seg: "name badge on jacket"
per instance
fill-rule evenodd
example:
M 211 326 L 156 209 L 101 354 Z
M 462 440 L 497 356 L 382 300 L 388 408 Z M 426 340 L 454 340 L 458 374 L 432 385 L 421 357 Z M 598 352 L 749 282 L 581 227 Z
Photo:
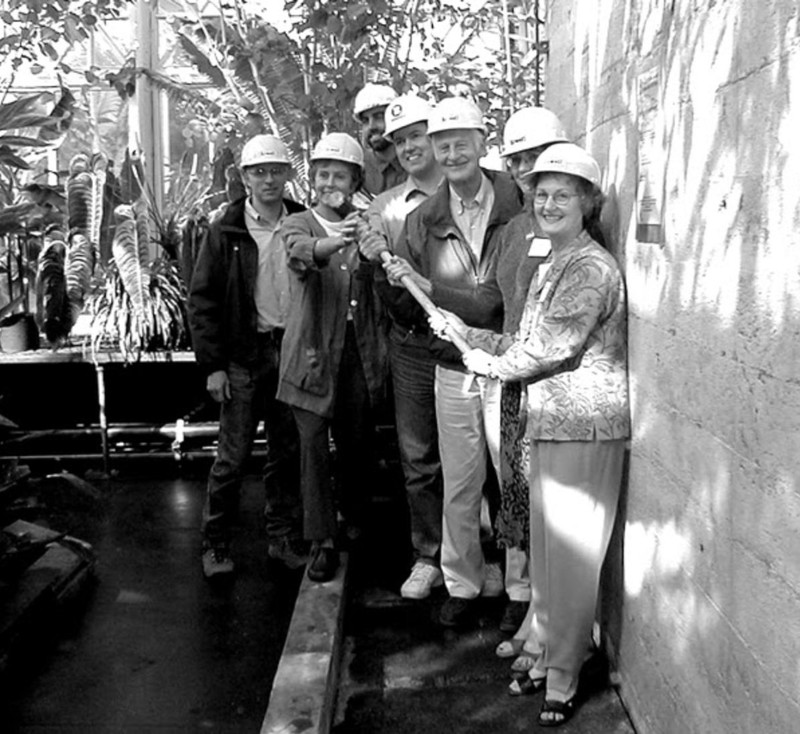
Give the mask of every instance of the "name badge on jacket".
M 528 257 L 547 257 L 551 250 L 551 244 L 550 239 L 533 236 L 528 253 Z

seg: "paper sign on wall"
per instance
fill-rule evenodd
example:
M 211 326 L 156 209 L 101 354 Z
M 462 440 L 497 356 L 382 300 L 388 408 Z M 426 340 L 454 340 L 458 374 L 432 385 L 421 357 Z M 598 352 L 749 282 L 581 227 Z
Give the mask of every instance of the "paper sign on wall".
M 637 223 L 636 234 L 638 241 L 659 243 L 663 242 L 663 184 L 664 154 L 659 131 L 659 71 L 657 67 L 640 74 L 637 80 L 638 122 L 639 145 L 637 193 L 636 202 Z

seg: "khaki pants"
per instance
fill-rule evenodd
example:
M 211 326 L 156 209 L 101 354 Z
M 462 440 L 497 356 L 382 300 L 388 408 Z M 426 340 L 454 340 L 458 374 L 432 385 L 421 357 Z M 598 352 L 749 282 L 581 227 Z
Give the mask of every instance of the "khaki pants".
M 536 667 L 547 674 L 547 694 L 556 693 L 561 698 L 568 698 L 575 694 L 580 670 L 589 650 L 598 594 L 599 578 L 615 519 L 621 483 L 625 440 L 585 442 L 531 441 L 531 523 L 530 528 L 532 571 L 531 585 L 534 633 L 544 653 Z
M 447 590 L 451 596 L 472 599 L 480 594 L 484 578 L 484 560 L 480 540 L 481 526 L 489 524 L 487 504 L 483 500 L 483 487 L 487 469 L 486 454 L 487 449 L 499 478 L 500 408 L 500 383 L 496 380 L 446 368 L 438 365 L 435 377 L 435 398 L 443 481 L 443 509 L 441 565 Z M 517 549 L 506 551 L 505 587 L 510 599 L 527 602 L 530 594 L 525 553 Z

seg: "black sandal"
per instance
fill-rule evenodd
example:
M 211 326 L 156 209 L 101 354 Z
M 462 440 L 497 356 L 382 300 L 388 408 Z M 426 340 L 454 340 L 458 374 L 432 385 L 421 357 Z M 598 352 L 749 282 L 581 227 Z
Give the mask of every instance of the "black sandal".
M 508 689 L 509 695 L 514 696 L 531 695 L 543 689 L 546 683 L 546 676 L 531 679 L 527 674 L 522 678 L 515 679 L 509 684 Z
M 540 710 L 538 717 L 538 724 L 542 727 L 557 727 L 563 725 L 571 719 L 575 711 L 575 696 L 567 701 L 545 700 Z

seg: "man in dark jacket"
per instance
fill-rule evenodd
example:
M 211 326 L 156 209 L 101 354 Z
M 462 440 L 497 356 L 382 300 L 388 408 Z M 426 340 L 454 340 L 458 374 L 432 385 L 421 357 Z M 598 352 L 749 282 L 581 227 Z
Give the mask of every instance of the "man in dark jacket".
M 484 125 L 480 109 L 471 100 L 450 97 L 439 102 L 429 116 L 428 127 L 435 156 L 447 181 L 437 192 L 409 214 L 391 265 L 385 266 L 391 283 L 398 283 L 401 276 L 409 276 L 438 306 L 455 313 L 471 326 L 501 331 L 503 320 L 503 303 L 496 276 L 499 237 L 504 224 L 521 210 L 521 196 L 510 175 L 482 170 L 478 161 L 486 153 Z M 505 578 L 499 564 L 484 556 L 480 530 L 490 525 L 486 504 L 482 500 L 487 471 L 487 452 L 499 478 L 500 406 L 500 383 L 494 380 L 477 377 L 467 372 L 454 345 L 431 336 L 430 349 L 437 362 L 435 373 L 435 402 L 444 487 L 442 538 L 440 564 L 449 597 L 441 608 L 439 620 L 443 626 L 457 627 L 473 619 L 478 596 L 502 596 L 504 588 L 510 601 L 528 602 L 530 593 L 526 553 L 519 549 L 507 549 Z M 394 289 L 393 312 L 396 322 L 411 330 L 427 332 L 423 311 L 404 290 Z
M 209 476 L 203 516 L 203 571 L 207 578 L 234 571 L 230 549 L 233 519 L 237 509 L 244 468 L 251 451 L 258 422 L 264 419 L 267 442 L 267 458 L 264 470 L 266 495 L 265 516 L 270 556 L 295 569 L 306 562 L 302 545 L 302 505 L 298 488 L 299 460 L 296 430 L 289 407 L 275 399 L 281 345 L 288 301 L 288 282 L 285 258 L 275 235 L 286 215 L 304 210 L 303 206 L 283 197 L 284 187 L 292 172 L 287 148 L 273 135 L 256 135 L 243 146 L 240 168 L 249 195 L 231 203 L 212 224 L 195 263 L 189 294 L 189 317 L 195 357 L 207 374 L 207 391 L 220 405 L 220 425 L 217 455 Z

